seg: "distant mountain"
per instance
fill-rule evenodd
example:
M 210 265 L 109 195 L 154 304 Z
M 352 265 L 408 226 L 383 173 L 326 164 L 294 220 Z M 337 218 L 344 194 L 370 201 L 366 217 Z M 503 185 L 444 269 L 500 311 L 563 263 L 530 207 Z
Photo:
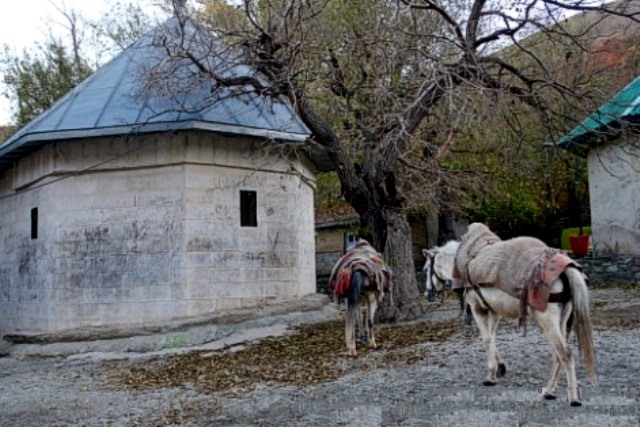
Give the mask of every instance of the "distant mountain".
M 640 24 L 626 17 L 601 13 L 597 11 L 589 11 L 574 15 L 551 26 L 550 31 L 535 33 L 520 41 L 518 46 L 512 45 L 503 49 L 496 54 L 522 70 L 528 70 L 534 75 L 541 73 L 539 64 L 534 57 L 542 59 L 549 66 L 544 70 L 550 76 L 558 81 L 582 91 L 588 91 L 593 96 L 597 91 L 600 101 L 607 99 L 640 74 Z M 621 14 L 635 13 L 640 20 L 640 0 L 621 0 L 611 3 L 606 7 Z
M 640 24 L 625 17 L 608 14 L 604 14 L 596 11 L 589 11 L 574 15 L 566 19 L 558 24 L 571 32 L 575 32 L 587 30 L 589 37 L 598 38 L 607 38 L 613 36 L 621 38 L 626 38 L 636 35 L 640 32 Z M 640 0 L 618 0 L 608 4 L 606 9 L 622 14 L 637 14 L 640 19 Z
M 612 84 L 621 87 L 640 74 L 640 24 L 622 16 L 608 15 L 592 11 L 575 15 L 558 24 L 570 33 L 578 35 L 588 49 L 584 64 L 588 73 L 605 73 L 615 80 Z M 610 3 L 607 8 L 623 13 L 635 13 L 640 20 L 640 0 L 622 0 Z

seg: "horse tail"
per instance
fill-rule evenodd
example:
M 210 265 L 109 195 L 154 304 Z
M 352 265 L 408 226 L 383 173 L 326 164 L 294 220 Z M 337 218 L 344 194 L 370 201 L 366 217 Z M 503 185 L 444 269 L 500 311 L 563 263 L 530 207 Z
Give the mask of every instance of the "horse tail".
M 351 278 L 347 300 L 347 306 L 349 310 L 357 307 L 359 303 L 361 295 L 366 284 L 367 276 L 363 271 L 358 269 L 352 273 Z
M 587 372 L 590 378 L 593 379 L 595 375 L 596 360 L 593 342 L 592 325 L 590 314 L 590 306 L 587 285 L 583 275 L 577 268 L 570 267 L 565 269 L 564 273 L 567 277 L 571 289 L 573 308 L 573 323 L 578 341 L 584 360 Z

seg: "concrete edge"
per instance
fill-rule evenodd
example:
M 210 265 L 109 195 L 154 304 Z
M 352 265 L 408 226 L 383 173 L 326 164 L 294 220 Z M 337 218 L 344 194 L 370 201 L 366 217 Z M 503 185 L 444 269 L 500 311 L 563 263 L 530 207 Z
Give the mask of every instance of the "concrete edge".
M 133 352 L 157 351 L 159 347 L 167 346 L 167 337 L 182 335 L 190 337 L 190 342 L 183 343 L 189 346 L 197 345 L 222 339 L 242 329 L 257 327 L 264 324 L 283 323 L 299 324 L 304 322 L 302 314 L 312 312 L 322 312 L 330 306 L 331 301 L 328 296 L 320 294 L 313 294 L 294 300 L 281 301 L 250 308 L 246 308 L 194 318 L 178 319 L 163 325 L 148 325 L 143 327 L 81 328 L 56 333 L 40 334 L 6 334 L 0 342 L 0 357 L 18 355 L 22 356 L 29 355 L 48 357 L 54 357 L 112 348 L 116 351 Z

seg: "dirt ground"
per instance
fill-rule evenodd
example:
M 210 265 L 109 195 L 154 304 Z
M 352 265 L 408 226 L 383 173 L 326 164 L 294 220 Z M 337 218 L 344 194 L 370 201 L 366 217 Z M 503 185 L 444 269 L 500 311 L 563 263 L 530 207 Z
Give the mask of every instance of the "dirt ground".
M 532 324 L 524 338 L 515 321 L 503 320 L 496 342 L 507 365 L 507 374 L 493 388 L 480 385 L 485 373 L 485 351 L 476 329 L 457 318 L 456 300 L 448 298 L 442 306 L 430 305 L 424 320 L 406 324 L 382 325 L 376 330 L 380 349 L 361 351 L 356 359 L 345 357 L 343 338 L 342 310 L 330 304 L 314 310 L 286 315 L 274 314 L 244 324 L 214 339 L 194 345 L 194 337 L 202 335 L 206 325 L 163 334 L 160 349 L 150 344 L 151 337 L 134 337 L 118 341 L 15 346 L 0 361 L 0 425 L 217 425 L 234 426 L 257 425 L 290 426 L 306 425 L 407 426 L 439 425 L 598 426 L 640 426 L 640 288 L 599 289 L 591 292 L 598 369 L 595 381 L 588 380 L 574 342 L 583 407 L 570 407 L 566 399 L 564 378 L 560 381 L 557 401 L 543 401 L 540 392 L 550 371 L 550 348 Z

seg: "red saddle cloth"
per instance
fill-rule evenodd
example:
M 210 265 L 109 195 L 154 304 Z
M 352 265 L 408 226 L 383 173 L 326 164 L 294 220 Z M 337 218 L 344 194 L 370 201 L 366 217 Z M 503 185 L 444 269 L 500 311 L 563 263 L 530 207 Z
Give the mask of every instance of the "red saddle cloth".
M 542 274 L 542 282 L 536 286 L 531 286 L 529 289 L 528 301 L 530 306 L 535 309 L 541 311 L 547 310 L 546 309 L 549 298 L 551 285 L 569 265 L 579 266 L 573 259 L 562 253 L 555 253 L 546 261 Z
M 335 298 L 342 298 L 348 295 L 352 275 L 355 270 L 361 270 L 365 272 L 371 281 L 378 289 L 383 296 L 385 289 L 390 287 L 392 276 L 391 271 L 383 260 L 382 255 L 375 250 L 367 241 L 360 239 L 357 245 L 345 254 L 334 266 L 329 280 L 329 284 L 334 293 Z

